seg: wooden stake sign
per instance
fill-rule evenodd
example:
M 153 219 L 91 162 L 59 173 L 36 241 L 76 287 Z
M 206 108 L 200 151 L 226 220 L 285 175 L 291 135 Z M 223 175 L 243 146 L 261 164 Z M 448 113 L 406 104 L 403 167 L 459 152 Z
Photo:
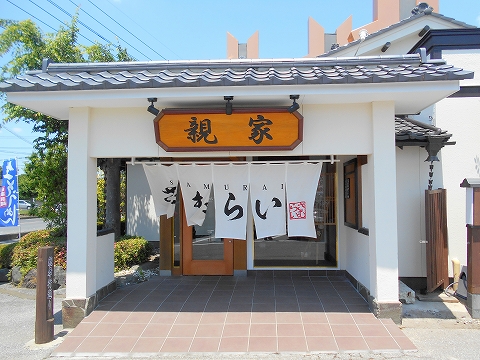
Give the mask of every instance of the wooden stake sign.
M 303 116 L 297 112 L 289 113 L 286 108 L 247 108 L 234 110 L 231 115 L 225 115 L 225 109 L 165 109 L 160 112 L 154 121 L 155 127 L 156 143 L 168 152 L 193 151 L 234 151 L 291 150 L 301 143 L 303 136 Z
M 54 251 L 53 247 L 50 246 L 46 247 L 41 247 L 38 249 L 37 272 L 36 305 L 35 336 L 35 344 L 43 344 L 52 341 L 54 338 L 54 329 L 53 300 L 54 260 Z

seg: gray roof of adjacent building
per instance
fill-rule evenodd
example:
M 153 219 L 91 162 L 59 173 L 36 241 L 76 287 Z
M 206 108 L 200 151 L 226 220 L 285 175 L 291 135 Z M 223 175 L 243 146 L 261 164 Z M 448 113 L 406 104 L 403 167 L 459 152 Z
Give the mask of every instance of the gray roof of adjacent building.
M 422 13 L 424 12 L 411 16 L 396 23 L 386 27 L 380 30 L 368 35 L 366 39 L 371 40 L 376 37 L 395 29 L 420 18 L 426 16 L 431 16 L 448 22 L 463 28 L 476 28 L 476 26 L 471 25 L 437 13 Z M 334 55 L 351 47 L 358 45 L 362 41 L 359 39 L 356 40 L 320 55 L 318 57 L 330 57 Z
M 264 59 L 204 60 L 94 63 L 44 63 L 44 69 L 31 71 L 0 83 L 0 91 L 9 92 L 93 90 L 187 87 L 231 86 L 281 85 L 301 85 L 356 84 L 429 81 L 473 79 L 473 72 L 454 67 L 440 60 L 428 63 L 419 53 L 406 55 L 349 57 L 339 58 Z

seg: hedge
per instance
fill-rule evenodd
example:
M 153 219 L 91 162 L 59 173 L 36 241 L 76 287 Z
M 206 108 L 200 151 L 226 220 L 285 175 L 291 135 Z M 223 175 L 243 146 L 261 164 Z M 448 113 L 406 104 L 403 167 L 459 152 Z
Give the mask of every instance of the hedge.
M 15 244 L 11 244 L 0 247 L 0 267 L 8 267 L 19 266 L 23 275 L 27 274 L 30 270 L 37 267 L 38 248 L 45 246 L 54 246 L 54 265 L 66 269 L 67 241 L 66 236 L 59 236 L 58 230 L 39 230 L 28 233 L 24 236 Z M 143 263 L 147 261 L 152 253 L 152 247 L 148 241 L 141 237 L 129 236 L 125 236 L 114 243 L 114 251 L 115 271 L 125 270 L 134 265 Z
M 14 249 L 17 244 L 16 243 L 12 243 L 10 244 L 0 245 L 0 268 L 5 268 L 9 269 L 13 266 L 11 264 L 13 252 Z
M 119 239 L 114 245 L 114 256 L 115 272 L 127 269 L 134 265 L 143 263 L 148 261 L 149 257 L 152 253 L 152 247 L 148 241 L 141 237 L 136 237 L 126 236 Z
M 23 236 L 18 242 L 13 250 L 11 266 L 20 266 L 22 274 L 26 274 L 32 269 L 37 267 L 38 248 L 45 246 L 54 246 L 54 262 L 55 266 L 60 266 L 65 269 L 66 267 L 66 236 L 58 236 L 58 231 L 54 229 L 52 230 L 40 230 L 31 232 Z

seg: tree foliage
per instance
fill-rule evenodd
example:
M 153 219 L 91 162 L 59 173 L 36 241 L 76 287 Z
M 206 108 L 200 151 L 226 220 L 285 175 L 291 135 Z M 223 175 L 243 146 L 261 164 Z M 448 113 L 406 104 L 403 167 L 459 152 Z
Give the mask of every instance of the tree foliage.
M 18 175 L 19 199 L 27 199 L 31 200 L 35 198 L 38 198 L 38 194 L 36 190 L 36 186 L 33 179 L 26 174 L 24 173 Z
M 126 61 L 132 60 L 126 49 L 119 45 L 95 43 L 90 46 L 79 45 L 77 41 L 79 33 L 76 15 L 70 21 L 61 26 L 57 32 L 44 34 L 32 20 L 14 21 L 0 18 L 0 26 L 3 30 L 0 34 L 0 57 L 10 57 L 8 62 L 1 68 L 0 81 L 29 71 L 42 69 L 42 60 L 48 58 L 51 62 L 64 63 Z M 14 121 L 24 121 L 33 125 L 33 131 L 38 132 L 39 136 L 34 144 L 34 152 L 26 165 L 25 172 L 29 182 L 34 184 L 39 200 L 43 202 L 39 210 L 39 215 L 45 219 L 49 227 L 58 226 L 66 226 L 67 157 L 68 137 L 68 120 L 55 119 L 44 114 L 7 102 L 2 107 L 5 122 Z
M 105 220 L 106 203 L 105 192 L 105 181 L 104 172 L 98 168 L 97 171 L 97 224 L 104 224 Z
M 31 155 L 25 165 L 25 176 L 32 182 L 32 186 L 36 189 L 38 197 L 42 202 L 37 211 L 37 214 L 46 221 L 49 228 L 58 227 L 66 229 L 67 178 L 66 174 L 67 162 L 67 149 L 64 144 L 60 143 L 48 147 L 47 151 L 37 151 Z

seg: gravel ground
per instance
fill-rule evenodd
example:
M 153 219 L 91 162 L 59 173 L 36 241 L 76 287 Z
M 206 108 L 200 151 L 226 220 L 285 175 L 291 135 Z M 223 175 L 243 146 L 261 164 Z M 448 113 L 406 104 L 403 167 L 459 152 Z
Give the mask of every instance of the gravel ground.
M 401 328 L 419 349 L 414 352 L 372 352 L 350 353 L 298 354 L 228 354 L 224 353 L 214 354 L 166 354 L 155 358 L 166 359 L 194 359 L 271 360 L 299 360 L 332 359 L 346 360 L 381 359 L 450 359 L 467 360 L 479 358 L 478 350 L 480 342 L 480 320 L 473 320 L 464 312 L 462 316 L 454 319 L 443 318 L 436 313 L 436 318 L 423 317 L 418 313 L 415 318 L 406 318 Z M 56 345 L 60 343 L 66 332 L 62 330 L 61 319 L 61 302 L 64 296 L 64 290 L 60 289 L 55 292 L 55 330 L 56 340 L 50 344 L 42 345 L 34 345 L 35 299 L 35 290 L 15 288 L 9 284 L 2 283 L 0 287 L 0 359 L 12 360 L 33 359 L 44 359 L 49 358 Z M 114 358 L 109 357 L 97 358 L 93 357 L 83 358 L 78 357 L 74 359 L 96 359 L 109 360 Z M 152 357 L 136 358 L 136 360 L 154 359 Z M 65 360 L 66 358 L 52 358 L 51 359 Z
M 0 347 L 0 358 L 9 360 L 38 359 L 43 359 L 47 358 L 61 339 L 54 341 L 53 344 L 39 345 L 34 345 L 35 313 L 35 296 L 36 290 L 32 289 L 28 289 L 16 288 L 7 283 L 0 283 L 0 332 L 1 336 Z M 54 307 L 55 318 L 54 333 L 61 336 L 64 335 L 61 323 L 61 302 L 64 297 L 62 288 L 55 292 L 54 298 L 55 302 Z

